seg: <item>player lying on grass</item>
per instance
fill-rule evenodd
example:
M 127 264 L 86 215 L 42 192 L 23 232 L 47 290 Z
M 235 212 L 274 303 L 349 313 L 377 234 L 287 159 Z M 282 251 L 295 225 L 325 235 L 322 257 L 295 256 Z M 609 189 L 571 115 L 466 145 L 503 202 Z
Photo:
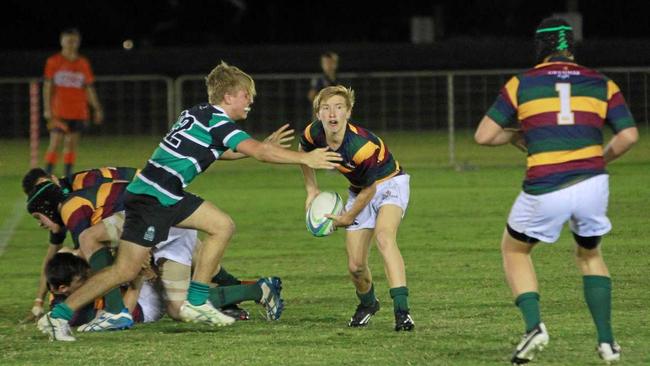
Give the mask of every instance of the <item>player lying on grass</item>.
M 133 317 L 134 323 L 158 321 L 166 313 L 173 319 L 180 320 L 179 311 L 186 294 L 190 276 L 191 257 L 196 241 L 196 231 L 183 229 L 171 228 L 167 243 L 160 243 L 152 254 L 152 266 L 147 271 L 143 270 L 136 280 L 132 282 L 123 294 L 123 300 Z M 263 305 L 266 320 L 277 320 L 282 313 L 281 282 L 278 277 L 262 277 L 258 281 L 235 285 L 212 287 L 210 291 L 210 301 L 218 307 L 226 307 L 244 301 L 254 301 Z M 85 260 L 69 252 L 59 252 L 46 264 L 46 277 L 51 291 L 54 295 L 52 306 L 62 301 L 82 285 L 90 275 L 90 268 Z M 76 312 L 69 324 L 73 326 L 80 325 L 79 331 L 92 331 L 95 309 L 102 309 L 101 300 L 99 306 L 90 304 Z
M 118 175 L 114 168 L 100 168 L 79 173 L 72 176 L 84 178 L 69 181 L 89 184 L 85 189 L 83 184 L 77 185 L 69 185 L 65 179 L 60 180 L 46 173 L 41 169 L 32 169 L 23 180 L 23 188 L 27 191 L 31 188 L 28 203 L 28 211 L 40 222 L 42 227 L 50 230 L 51 243 L 44 260 L 44 264 L 60 249 L 67 230 L 71 232 L 75 248 L 79 248 L 81 253 L 89 262 L 93 271 L 98 271 L 112 263 L 113 258 L 110 248 L 117 245 L 124 220 L 123 205 L 125 188 L 128 183 L 123 180 L 134 176 L 127 172 L 133 168 L 120 168 L 124 174 Z M 105 297 L 106 309 L 122 310 L 124 306 L 118 289 L 112 289 Z M 228 273 L 224 268 L 220 267 L 211 282 L 221 285 L 239 284 L 237 279 Z M 43 297 L 46 293 L 44 270 L 41 276 L 41 285 L 31 313 L 37 317 L 42 310 Z M 114 327 L 121 328 L 128 326 L 128 314 L 122 313 L 121 321 L 107 322 L 89 329 L 100 330 L 104 325 L 109 329 Z M 234 306 L 225 309 L 231 315 L 239 316 L 244 311 Z M 114 177 L 118 180 L 110 181 L 110 176 Z M 274 137 L 270 142 L 277 143 Z M 98 323 L 104 319 L 98 318 Z
M 209 303 L 209 283 L 217 268 L 234 231 L 234 223 L 228 215 L 212 204 L 186 191 L 185 187 L 227 151 L 252 157 L 262 162 L 304 164 L 313 168 L 334 169 L 340 159 L 339 154 L 321 149 L 306 153 L 287 150 L 270 143 L 259 142 L 248 135 L 234 121 L 246 119 L 255 95 L 255 86 L 252 78 L 238 68 L 221 63 L 206 78 L 208 101 L 183 111 L 177 121 L 158 146 L 142 171 L 129 185 L 125 200 L 126 218 L 115 264 L 93 276 L 64 302 L 57 305 L 37 323 L 39 328 L 57 340 L 72 339 L 68 323 L 74 312 L 97 297 L 122 283 L 135 279 L 142 265 L 147 259 L 150 248 L 167 239 L 169 228 L 175 226 L 205 232 L 186 300 L 181 307 L 180 316 L 186 321 L 206 323 L 219 326 L 232 324 L 232 318 L 225 316 Z M 107 312 L 107 321 L 120 318 L 120 313 Z
M 317 120 L 305 128 L 300 141 L 300 150 L 313 151 L 319 148 L 325 148 L 341 154 L 343 161 L 337 169 L 350 181 L 349 195 L 344 212 L 339 216 L 331 217 L 337 227 L 345 227 L 349 272 L 360 302 L 349 323 L 351 327 L 365 326 L 379 309 L 379 303 L 375 295 L 368 259 L 371 242 L 376 239 L 379 250 L 384 260 L 385 271 L 390 288 L 390 295 L 393 299 L 396 331 L 411 331 L 414 327 L 407 301 L 408 293 L 404 263 L 396 239 L 398 228 L 407 208 L 409 197 L 409 175 L 405 173 L 381 139 L 369 131 L 349 121 L 354 103 L 354 92 L 342 86 L 333 86 L 322 89 L 314 99 L 313 108 Z M 302 165 L 305 187 L 307 191 L 306 208 L 319 192 L 314 170 Z
M 523 136 L 528 151 L 526 176 L 523 187 L 512 208 L 503 235 L 501 247 L 506 278 L 525 321 L 525 335 L 514 351 L 512 362 L 516 364 L 528 363 L 549 342 L 549 336 L 540 315 L 538 285 L 530 253 L 538 241 L 553 243 L 558 239 L 564 223 L 568 221 L 576 243 L 576 262 L 583 275 L 584 295 L 597 330 L 598 354 L 607 362 L 620 360 L 620 348 L 614 340 L 611 323 L 611 279 L 599 247 L 602 236 L 611 231 L 611 223 L 606 215 L 609 191 L 606 164 L 624 154 L 638 140 L 638 133 L 632 116 L 617 85 L 604 75 L 575 63 L 573 53 L 573 35 L 571 27 L 564 20 L 549 18 L 542 21 L 536 31 L 535 40 L 539 65 L 512 78 L 506 83 L 496 101 L 479 125 L 474 138 L 482 145 L 501 145 Z M 606 123 L 616 133 L 604 149 L 602 129 Z

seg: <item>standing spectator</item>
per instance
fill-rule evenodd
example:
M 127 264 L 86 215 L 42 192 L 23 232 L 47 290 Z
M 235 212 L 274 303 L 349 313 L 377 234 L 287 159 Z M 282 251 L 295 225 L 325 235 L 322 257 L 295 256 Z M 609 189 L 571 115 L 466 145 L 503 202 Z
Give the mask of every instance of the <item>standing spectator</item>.
M 45 67 L 43 88 L 44 114 L 50 134 L 50 142 L 45 157 L 47 173 L 52 173 L 58 159 L 58 149 L 63 143 L 63 157 L 66 177 L 71 173 L 76 159 L 76 152 L 80 134 L 86 125 L 89 115 L 87 104 L 91 104 L 94 111 L 93 118 L 95 124 L 100 124 L 103 120 L 103 112 L 93 85 L 94 77 L 89 61 L 78 53 L 81 39 L 80 32 L 76 29 L 65 29 L 60 36 L 61 52 L 48 58 Z
M 311 80 L 310 89 L 307 96 L 311 103 L 320 90 L 329 86 L 335 86 L 337 83 L 336 75 L 338 67 L 339 55 L 331 51 L 321 54 L 321 67 L 323 71 L 322 75 Z

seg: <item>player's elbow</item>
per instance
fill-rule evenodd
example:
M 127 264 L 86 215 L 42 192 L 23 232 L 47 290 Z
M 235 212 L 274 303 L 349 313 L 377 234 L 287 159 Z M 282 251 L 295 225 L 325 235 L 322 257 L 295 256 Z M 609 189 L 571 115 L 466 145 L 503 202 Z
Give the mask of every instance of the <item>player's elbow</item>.
M 624 130 L 620 132 L 626 143 L 630 147 L 637 143 L 639 139 L 639 135 L 638 130 L 636 127 L 632 127 Z
M 474 139 L 477 144 L 482 145 L 490 145 L 492 141 L 491 137 L 484 133 L 479 129 L 480 130 L 477 130 L 474 136 Z

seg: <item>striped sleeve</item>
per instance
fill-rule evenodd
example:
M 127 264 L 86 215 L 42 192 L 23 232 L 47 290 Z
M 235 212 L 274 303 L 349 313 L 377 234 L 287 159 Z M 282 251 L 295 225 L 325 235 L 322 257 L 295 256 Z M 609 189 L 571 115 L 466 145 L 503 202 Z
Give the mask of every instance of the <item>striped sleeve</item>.
M 299 144 L 302 150 L 306 152 L 310 152 L 316 148 L 312 134 L 312 129 L 313 123 L 310 123 L 303 131 L 300 138 Z
M 235 123 L 232 120 L 220 118 L 212 118 L 209 123 L 209 127 L 212 138 L 215 145 L 221 145 L 236 152 L 237 144 L 252 137 L 244 131 Z
M 519 79 L 515 76 L 508 81 L 501 90 L 496 100 L 486 114 L 489 117 L 502 127 L 514 125 L 517 123 L 517 108 L 518 104 L 517 97 L 517 93 L 519 85 Z
M 607 85 L 607 98 L 608 96 L 607 107 L 606 122 L 614 132 L 617 133 L 624 129 L 635 126 L 635 121 L 625 101 L 624 97 L 619 88 L 612 80 L 608 80 Z

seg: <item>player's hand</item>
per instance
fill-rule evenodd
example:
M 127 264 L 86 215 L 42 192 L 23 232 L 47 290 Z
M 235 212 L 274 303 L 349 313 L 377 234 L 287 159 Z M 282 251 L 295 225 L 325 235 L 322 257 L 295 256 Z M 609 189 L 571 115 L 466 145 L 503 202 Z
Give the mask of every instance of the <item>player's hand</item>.
M 49 122 L 52 118 L 52 116 L 51 111 L 47 110 L 46 109 L 43 113 L 43 116 L 45 120 Z
M 347 215 L 346 214 L 338 215 L 325 214 L 324 217 L 328 218 L 332 220 L 335 227 L 346 227 L 352 225 L 354 221 L 354 218 Z
M 94 118 L 93 120 L 95 125 L 101 125 L 104 119 L 103 109 L 95 109 L 94 114 Z
M 314 169 L 333 169 L 340 165 L 336 162 L 342 161 L 342 157 L 337 152 L 328 151 L 328 148 L 317 148 L 308 153 L 305 154 L 305 158 L 302 163 Z
M 307 211 L 308 207 L 318 194 L 320 194 L 320 190 L 313 190 L 315 191 L 308 192 L 305 202 L 305 211 Z
M 294 129 L 289 129 L 289 124 L 285 124 L 264 139 L 264 142 L 272 144 L 282 148 L 289 148 L 291 145 L 290 141 L 294 140 Z
M 44 313 L 43 304 L 43 300 L 41 299 L 35 299 L 32 307 L 28 315 L 23 319 L 19 322 L 22 324 L 33 322 L 37 321 Z

